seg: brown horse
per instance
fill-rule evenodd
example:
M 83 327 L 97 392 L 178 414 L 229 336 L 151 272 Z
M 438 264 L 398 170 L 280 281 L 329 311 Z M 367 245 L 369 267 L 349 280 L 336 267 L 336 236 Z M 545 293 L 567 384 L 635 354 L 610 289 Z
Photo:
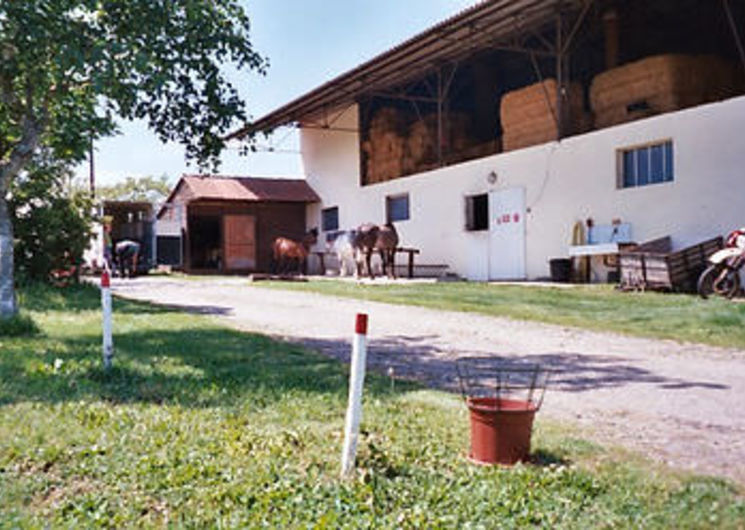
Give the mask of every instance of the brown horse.
M 381 257 L 383 274 L 395 278 L 395 268 L 394 264 L 395 250 L 398 245 L 399 240 L 397 232 L 393 224 L 378 225 L 371 223 L 366 223 L 357 228 L 355 233 L 352 244 L 358 254 L 364 255 L 368 274 L 371 279 L 374 279 L 374 273 L 371 266 L 371 257 L 375 250 L 379 251 Z M 362 266 L 361 259 L 357 258 L 357 271 L 359 277 L 362 273 Z
M 384 225 L 380 226 L 377 239 L 374 247 L 379 251 L 381 257 L 383 274 L 395 279 L 395 257 L 396 249 L 399 243 L 399 239 L 398 234 L 393 223 L 389 222 Z M 385 271 L 388 266 L 388 272 Z
M 274 240 L 272 247 L 273 266 L 274 272 L 281 273 L 288 273 L 291 260 L 297 260 L 297 273 L 301 274 L 305 272 L 305 266 L 311 246 L 317 242 L 318 234 L 318 230 L 315 228 L 306 233 L 301 242 L 283 237 L 279 237 Z

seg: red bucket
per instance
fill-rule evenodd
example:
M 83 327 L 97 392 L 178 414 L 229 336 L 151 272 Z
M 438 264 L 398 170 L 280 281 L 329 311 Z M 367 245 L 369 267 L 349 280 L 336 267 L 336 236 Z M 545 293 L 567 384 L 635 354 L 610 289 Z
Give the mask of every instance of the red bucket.
M 470 413 L 471 437 L 471 448 L 470 457 L 474 462 L 491 465 L 499 464 L 512 466 L 519 461 L 525 461 L 529 458 L 533 420 L 537 407 L 534 403 L 527 401 L 490 397 L 470 397 L 466 400 Z

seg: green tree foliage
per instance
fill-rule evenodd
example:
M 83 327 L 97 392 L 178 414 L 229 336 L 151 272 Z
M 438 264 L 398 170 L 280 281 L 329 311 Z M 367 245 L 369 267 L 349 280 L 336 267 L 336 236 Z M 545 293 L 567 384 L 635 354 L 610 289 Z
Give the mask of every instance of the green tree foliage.
M 122 182 L 109 186 L 101 186 L 97 187 L 96 192 L 97 197 L 106 200 L 158 202 L 164 200 L 168 195 L 172 186 L 167 175 L 163 175 L 159 177 L 147 176 L 138 178 L 128 177 Z
M 145 120 L 161 140 L 182 143 L 187 159 L 214 168 L 224 144 L 220 137 L 246 118 L 243 101 L 221 70 L 222 63 L 233 63 L 238 69 L 264 71 L 267 61 L 254 51 L 248 37 L 250 20 L 237 0 L 4 0 L 0 2 L 0 317 L 8 317 L 16 312 L 13 284 L 13 231 L 6 197 L 12 181 L 29 164 L 42 145 L 60 160 L 82 160 L 91 140 L 114 132 L 116 117 Z
M 21 281 L 49 280 L 51 271 L 75 266 L 79 267 L 91 237 L 92 203 L 87 193 L 73 189 L 70 183 L 72 173 L 70 165 L 56 160 L 47 152 L 37 157 L 19 177 L 15 179 L 11 187 L 10 209 L 15 230 L 15 271 Z

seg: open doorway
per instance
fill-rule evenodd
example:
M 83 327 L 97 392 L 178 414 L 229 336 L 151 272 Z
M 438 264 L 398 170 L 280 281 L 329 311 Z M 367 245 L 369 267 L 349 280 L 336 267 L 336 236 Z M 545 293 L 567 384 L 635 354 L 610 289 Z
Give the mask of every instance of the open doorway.
M 190 269 L 196 269 L 218 271 L 222 270 L 222 221 L 221 216 L 208 216 L 197 215 L 189 217 L 188 224 L 190 259 Z

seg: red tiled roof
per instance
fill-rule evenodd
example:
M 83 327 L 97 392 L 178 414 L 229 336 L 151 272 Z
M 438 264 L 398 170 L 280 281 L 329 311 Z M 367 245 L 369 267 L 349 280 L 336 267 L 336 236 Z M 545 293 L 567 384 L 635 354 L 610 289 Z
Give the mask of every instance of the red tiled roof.
M 248 201 L 252 202 L 301 202 L 306 203 L 319 202 L 320 198 L 304 179 L 297 179 L 240 177 L 217 175 L 184 175 L 171 192 L 164 204 L 170 203 L 182 187 L 186 187 L 187 202 L 198 200 Z M 158 213 L 159 218 L 164 210 L 165 204 Z
M 194 200 L 204 199 L 217 200 L 290 202 L 318 202 L 320 199 L 306 181 L 301 179 L 281 179 L 246 177 L 236 177 L 205 175 L 184 175 L 181 180 L 190 190 Z

